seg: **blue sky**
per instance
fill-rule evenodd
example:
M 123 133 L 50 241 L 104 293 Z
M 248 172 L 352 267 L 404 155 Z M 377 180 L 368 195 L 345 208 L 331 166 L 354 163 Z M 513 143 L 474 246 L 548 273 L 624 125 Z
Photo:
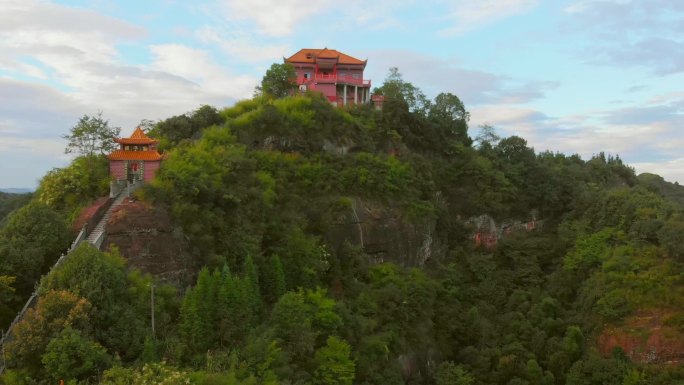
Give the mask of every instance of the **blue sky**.
M 432 97 L 443 91 L 460 96 L 471 113 L 471 135 L 475 135 L 480 124 L 492 124 L 502 136 L 521 135 L 538 151 L 551 150 L 588 157 L 601 151 L 619 155 L 639 172 L 656 172 L 671 181 L 684 181 L 684 2 L 671 0 L 437 0 L 433 1 L 363 0 L 219 0 L 207 1 L 149 0 L 145 1 L 89 0 L 42 1 L 34 0 L 0 0 L 0 187 L 34 187 L 47 170 L 67 164 L 70 158 L 62 153 L 66 144 L 62 138 L 82 115 L 100 112 L 127 136 L 142 119 L 156 120 L 190 111 L 206 103 L 222 108 L 249 96 L 269 65 L 303 48 L 333 48 L 368 61 L 365 76 L 380 86 L 390 66 L 397 66 L 404 77 Z

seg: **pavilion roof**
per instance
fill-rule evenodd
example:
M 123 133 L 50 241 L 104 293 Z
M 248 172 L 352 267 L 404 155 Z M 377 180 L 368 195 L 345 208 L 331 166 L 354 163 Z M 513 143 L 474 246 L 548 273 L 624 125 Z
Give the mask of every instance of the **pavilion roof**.
M 132 160 L 149 161 L 153 161 L 162 160 L 163 156 L 159 152 L 155 150 L 143 151 L 116 150 L 108 156 L 110 160 Z
M 367 61 L 363 61 L 346 54 L 333 49 L 328 49 L 327 47 L 322 49 L 310 49 L 308 48 L 302 49 L 290 57 L 286 59 L 287 62 L 308 63 L 314 63 L 317 58 L 326 59 L 337 59 L 339 64 L 344 64 L 365 65 Z
M 129 138 L 115 138 L 114 141 L 121 144 L 136 144 L 140 145 L 157 143 L 157 141 L 149 137 L 144 133 L 140 127 L 137 127 Z

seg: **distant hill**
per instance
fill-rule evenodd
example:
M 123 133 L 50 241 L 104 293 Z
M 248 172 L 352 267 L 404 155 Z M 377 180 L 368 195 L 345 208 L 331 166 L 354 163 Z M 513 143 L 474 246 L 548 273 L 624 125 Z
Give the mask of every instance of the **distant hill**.
M 8 214 L 17 209 L 27 204 L 31 199 L 33 194 L 29 193 L 16 193 L 0 192 L 0 226 L 4 219 Z M 16 189 L 8 189 L 11 190 L 18 190 Z
M 638 176 L 639 180 L 644 186 L 670 200 L 684 206 L 684 186 L 682 186 L 677 183 L 666 182 L 661 176 L 649 173 L 643 173 Z
M 33 189 L 25 188 L 0 188 L 0 192 L 2 192 L 12 194 L 24 194 L 33 192 Z

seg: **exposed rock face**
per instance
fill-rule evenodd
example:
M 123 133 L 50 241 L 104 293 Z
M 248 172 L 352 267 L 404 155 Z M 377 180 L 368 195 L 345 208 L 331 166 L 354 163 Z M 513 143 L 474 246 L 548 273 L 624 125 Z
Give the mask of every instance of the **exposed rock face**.
M 608 356 L 617 347 L 621 348 L 632 361 L 642 363 L 651 363 L 655 364 L 664 363 L 674 364 L 684 362 L 684 333 L 671 326 L 667 325 L 667 321 L 671 316 L 669 312 L 647 311 L 628 318 L 622 326 L 603 329 L 597 341 L 599 349 L 603 355 Z
M 110 197 L 101 197 L 96 200 L 89 206 L 81 211 L 79 215 L 72 225 L 72 230 L 74 233 L 78 233 L 82 227 L 92 221 L 98 212 L 104 209 L 106 210 Z
M 467 223 L 475 227 L 475 231 L 472 237 L 475 247 L 483 247 L 490 250 L 495 248 L 500 240 L 516 232 L 527 231 L 532 231 L 543 227 L 544 220 L 536 220 L 536 214 L 532 213 L 530 220 L 526 221 L 514 220 L 510 220 L 497 224 L 493 218 L 488 215 L 483 215 L 469 219 Z
M 114 209 L 107 225 L 105 238 L 102 249 L 106 250 L 113 246 L 117 247 L 130 266 L 151 274 L 167 282 L 178 285 L 186 285 L 192 273 L 191 259 L 188 255 L 187 243 L 181 231 L 174 228 L 170 217 L 166 211 L 135 200 L 128 200 Z
M 371 263 L 393 262 L 405 266 L 422 266 L 431 258 L 444 256 L 446 249 L 434 236 L 436 223 L 433 221 L 417 224 L 408 221 L 400 209 L 394 208 L 387 204 L 363 200 L 357 198 L 352 200 L 350 213 L 344 217 L 326 237 L 329 245 L 338 249 L 342 247 L 345 242 L 361 247 L 372 258 Z

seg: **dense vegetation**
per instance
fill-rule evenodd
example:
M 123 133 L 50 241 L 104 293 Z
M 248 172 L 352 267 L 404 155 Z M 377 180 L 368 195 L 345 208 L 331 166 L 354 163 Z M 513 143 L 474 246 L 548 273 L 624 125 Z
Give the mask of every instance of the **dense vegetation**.
M 173 288 L 128 267 L 115 250 L 105 254 L 84 244 L 61 266 L 41 281 L 39 302 L 19 325 L 6 349 L 9 368 L 3 380 L 10 384 L 51 383 L 63 378 L 74 383 L 127 384 L 481 384 L 610 384 L 623 385 L 683 383 L 684 373 L 677 364 L 631 362 L 626 351 L 599 352 L 598 336 L 609 328 L 620 328 L 642 313 L 658 311 L 675 339 L 684 335 L 684 242 L 683 189 L 651 174 L 638 176 L 617 157 L 599 154 L 588 160 L 551 152 L 536 153 L 521 137 L 499 138 L 491 127 L 484 127 L 473 141 L 468 135 L 468 114 L 458 97 L 445 92 L 431 101 L 393 70 L 380 90 L 387 98 L 382 111 L 369 106 L 336 109 L 317 94 L 274 99 L 263 95 L 220 111 L 207 107 L 157 123 L 154 129 L 169 154 L 155 180 L 140 192 L 140 199 L 168 209 L 191 243 L 197 280 L 188 288 Z M 23 292 L 67 242 L 65 219 L 88 197 L 95 198 L 101 185 L 99 170 L 77 160 L 68 169 L 52 171 L 44 180 L 34 202 L 12 215 L 0 232 L 0 290 Z M 392 212 L 407 232 L 429 239 L 427 257 L 414 264 L 384 254 L 382 263 L 357 241 L 339 236 L 339 229 L 353 222 L 360 203 Z M 474 246 L 472 235 L 475 230 L 469 218 L 484 214 L 502 220 L 542 218 L 544 226 L 534 231 L 513 232 L 492 249 Z M 150 324 L 150 289 L 155 284 L 154 332 Z M 57 177 L 82 182 L 60 189 Z
M 23 194 L 17 194 L 0 192 L 0 223 L 2 223 L 7 216 L 13 211 L 23 206 L 29 202 L 33 195 L 29 193 Z

